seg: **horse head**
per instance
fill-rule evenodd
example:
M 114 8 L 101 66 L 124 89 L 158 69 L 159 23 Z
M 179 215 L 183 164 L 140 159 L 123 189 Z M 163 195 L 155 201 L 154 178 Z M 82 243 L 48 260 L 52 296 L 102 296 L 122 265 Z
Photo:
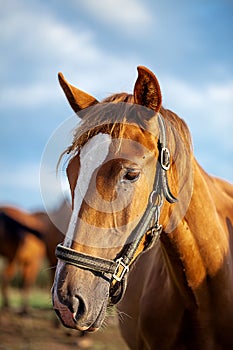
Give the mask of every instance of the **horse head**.
M 180 151 L 177 146 L 178 142 L 173 130 L 173 114 L 162 107 L 162 97 L 158 81 L 154 74 L 145 67 L 138 67 L 138 75 L 132 95 L 124 93 L 114 95 L 100 102 L 88 94 L 69 84 L 60 72 L 59 81 L 72 108 L 82 120 L 75 133 L 72 145 L 67 150 L 70 155 L 67 172 L 72 198 L 72 214 L 64 242 L 57 247 L 58 264 L 52 292 L 54 308 L 65 326 L 82 330 L 94 331 L 101 326 L 108 305 L 116 303 L 123 297 L 128 271 L 138 256 L 146 251 L 159 236 L 163 227 L 168 226 L 172 203 L 175 203 L 178 192 L 178 174 L 174 161 L 180 157 Z M 180 129 L 186 130 L 184 123 L 180 122 Z M 188 139 L 187 135 L 182 138 Z

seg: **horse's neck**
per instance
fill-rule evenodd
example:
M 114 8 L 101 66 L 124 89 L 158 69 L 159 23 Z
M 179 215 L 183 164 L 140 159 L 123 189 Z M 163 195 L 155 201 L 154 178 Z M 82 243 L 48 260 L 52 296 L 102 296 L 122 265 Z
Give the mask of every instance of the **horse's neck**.
M 189 207 L 185 216 L 178 226 L 176 230 L 168 234 L 163 234 L 162 239 L 163 245 L 165 249 L 165 255 L 167 258 L 168 266 L 176 284 L 180 291 L 187 299 L 187 303 L 194 302 L 199 303 L 199 298 L 201 294 L 206 293 L 206 289 L 211 283 L 211 289 L 214 288 L 214 282 L 219 286 L 221 282 L 221 288 L 228 287 L 227 285 L 231 280 L 231 242 L 233 238 L 229 236 L 232 234 L 233 208 L 233 187 L 224 182 L 211 178 L 194 162 L 194 188 L 193 193 Z

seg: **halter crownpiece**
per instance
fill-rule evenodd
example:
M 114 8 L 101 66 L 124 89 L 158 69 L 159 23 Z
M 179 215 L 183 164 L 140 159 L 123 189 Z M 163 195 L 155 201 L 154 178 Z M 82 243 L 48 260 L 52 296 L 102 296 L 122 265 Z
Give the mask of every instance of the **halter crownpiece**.
M 144 251 L 150 248 L 154 243 L 158 241 L 162 230 L 162 225 L 159 224 L 160 211 L 163 204 L 163 197 L 170 203 L 175 203 L 177 200 L 170 191 L 167 178 L 167 172 L 170 167 L 170 154 L 169 150 L 166 146 L 166 134 L 164 121 L 162 116 L 158 112 L 159 136 L 158 146 L 159 150 L 159 160 L 156 166 L 156 172 L 153 189 L 149 197 L 147 208 L 141 219 L 135 228 L 131 233 L 126 243 L 121 251 L 114 260 L 105 259 L 85 254 L 59 244 L 57 245 L 55 254 L 57 258 L 67 263 L 75 266 L 79 268 L 86 269 L 95 273 L 99 273 L 104 278 L 110 280 L 110 300 L 112 304 L 116 304 L 123 297 L 127 282 L 127 276 L 131 262 L 135 259 L 135 255 L 140 243 L 145 235 L 146 233 L 147 239 Z

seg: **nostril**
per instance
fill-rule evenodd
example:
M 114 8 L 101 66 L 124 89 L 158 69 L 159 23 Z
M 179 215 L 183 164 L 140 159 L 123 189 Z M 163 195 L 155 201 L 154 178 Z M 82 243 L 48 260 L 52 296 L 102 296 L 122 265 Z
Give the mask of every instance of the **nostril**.
M 86 308 L 84 301 L 80 296 L 77 295 L 73 297 L 73 318 L 76 322 L 85 314 Z

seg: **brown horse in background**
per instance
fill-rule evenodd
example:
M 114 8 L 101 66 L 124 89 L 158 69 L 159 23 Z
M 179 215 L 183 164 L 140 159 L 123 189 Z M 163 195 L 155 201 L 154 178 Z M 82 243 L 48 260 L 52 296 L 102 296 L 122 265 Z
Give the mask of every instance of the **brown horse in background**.
M 46 258 L 49 266 L 48 267 L 51 276 L 51 285 L 54 277 L 57 260 L 55 253 L 55 249 L 58 243 L 62 241 L 68 225 L 70 217 L 70 207 L 64 200 L 58 208 L 48 213 L 44 212 L 35 212 L 29 213 L 13 207 L 0 207 L 0 253 L 6 260 L 2 273 L 1 290 L 2 288 L 2 303 L 3 307 L 9 307 L 8 288 L 9 283 L 13 279 L 17 272 L 20 272 L 22 276 L 23 306 L 23 311 L 26 311 L 28 304 L 28 296 L 31 288 L 34 284 L 41 269 L 42 263 Z
M 41 223 L 43 226 L 45 234 L 43 236 L 43 240 L 45 244 L 46 248 L 46 255 L 48 262 L 49 268 L 51 275 L 51 279 L 53 282 L 56 267 L 57 263 L 57 259 L 55 253 L 56 245 L 65 239 L 64 238 L 69 222 L 71 214 L 71 209 L 69 205 L 65 199 L 58 207 L 57 209 L 49 211 L 48 213 L 44 212 L 37 212 L 33 214 L 41 221 Z
M 73 204 L 73 211 L 65 240 L 57 249 L 58 263 L 52 292 L 54 308 L 65 326 L 80 330 L 95 331 L 100 327 L 104 319 L 108 305 L 119 302 L 118 307 L 122 334 L 131 349 L 144 350 L 209 350 L 232 349 L 233 342 L 233 186 L 226 182 L 208 175 L 200 166 L 194 157 L 188 127 L 176 114 L 162 107 L 162 98 L 159 84 L 154 74 L 144 67 L 138 67 L 138 77 L 132 95 L 124 93 L 114 95 L 100 103 L 93 97 L 69 84 L 60 73 L 59 77 L 60 83 L 72 107 L 82 120 L 75 134 L 73 143 L 67 151 L 71 156 L 67 169 Z
M 45 257 L 45 245 L 43 239 L 44 227 L 39 219 L 34 215 L 13 207 L 0 207 L 0 254 L 6 259 L 6 263 L 2 272 L 1 290 L 2 292 L 2 303 L 3 307 L 9 307 L 8 290 L 8 285 L 18 271 L 22 276 L 22 311 L 26 312 L 28 305 L 28 296 L 31 288 L 35 282 L 42 263 Z

